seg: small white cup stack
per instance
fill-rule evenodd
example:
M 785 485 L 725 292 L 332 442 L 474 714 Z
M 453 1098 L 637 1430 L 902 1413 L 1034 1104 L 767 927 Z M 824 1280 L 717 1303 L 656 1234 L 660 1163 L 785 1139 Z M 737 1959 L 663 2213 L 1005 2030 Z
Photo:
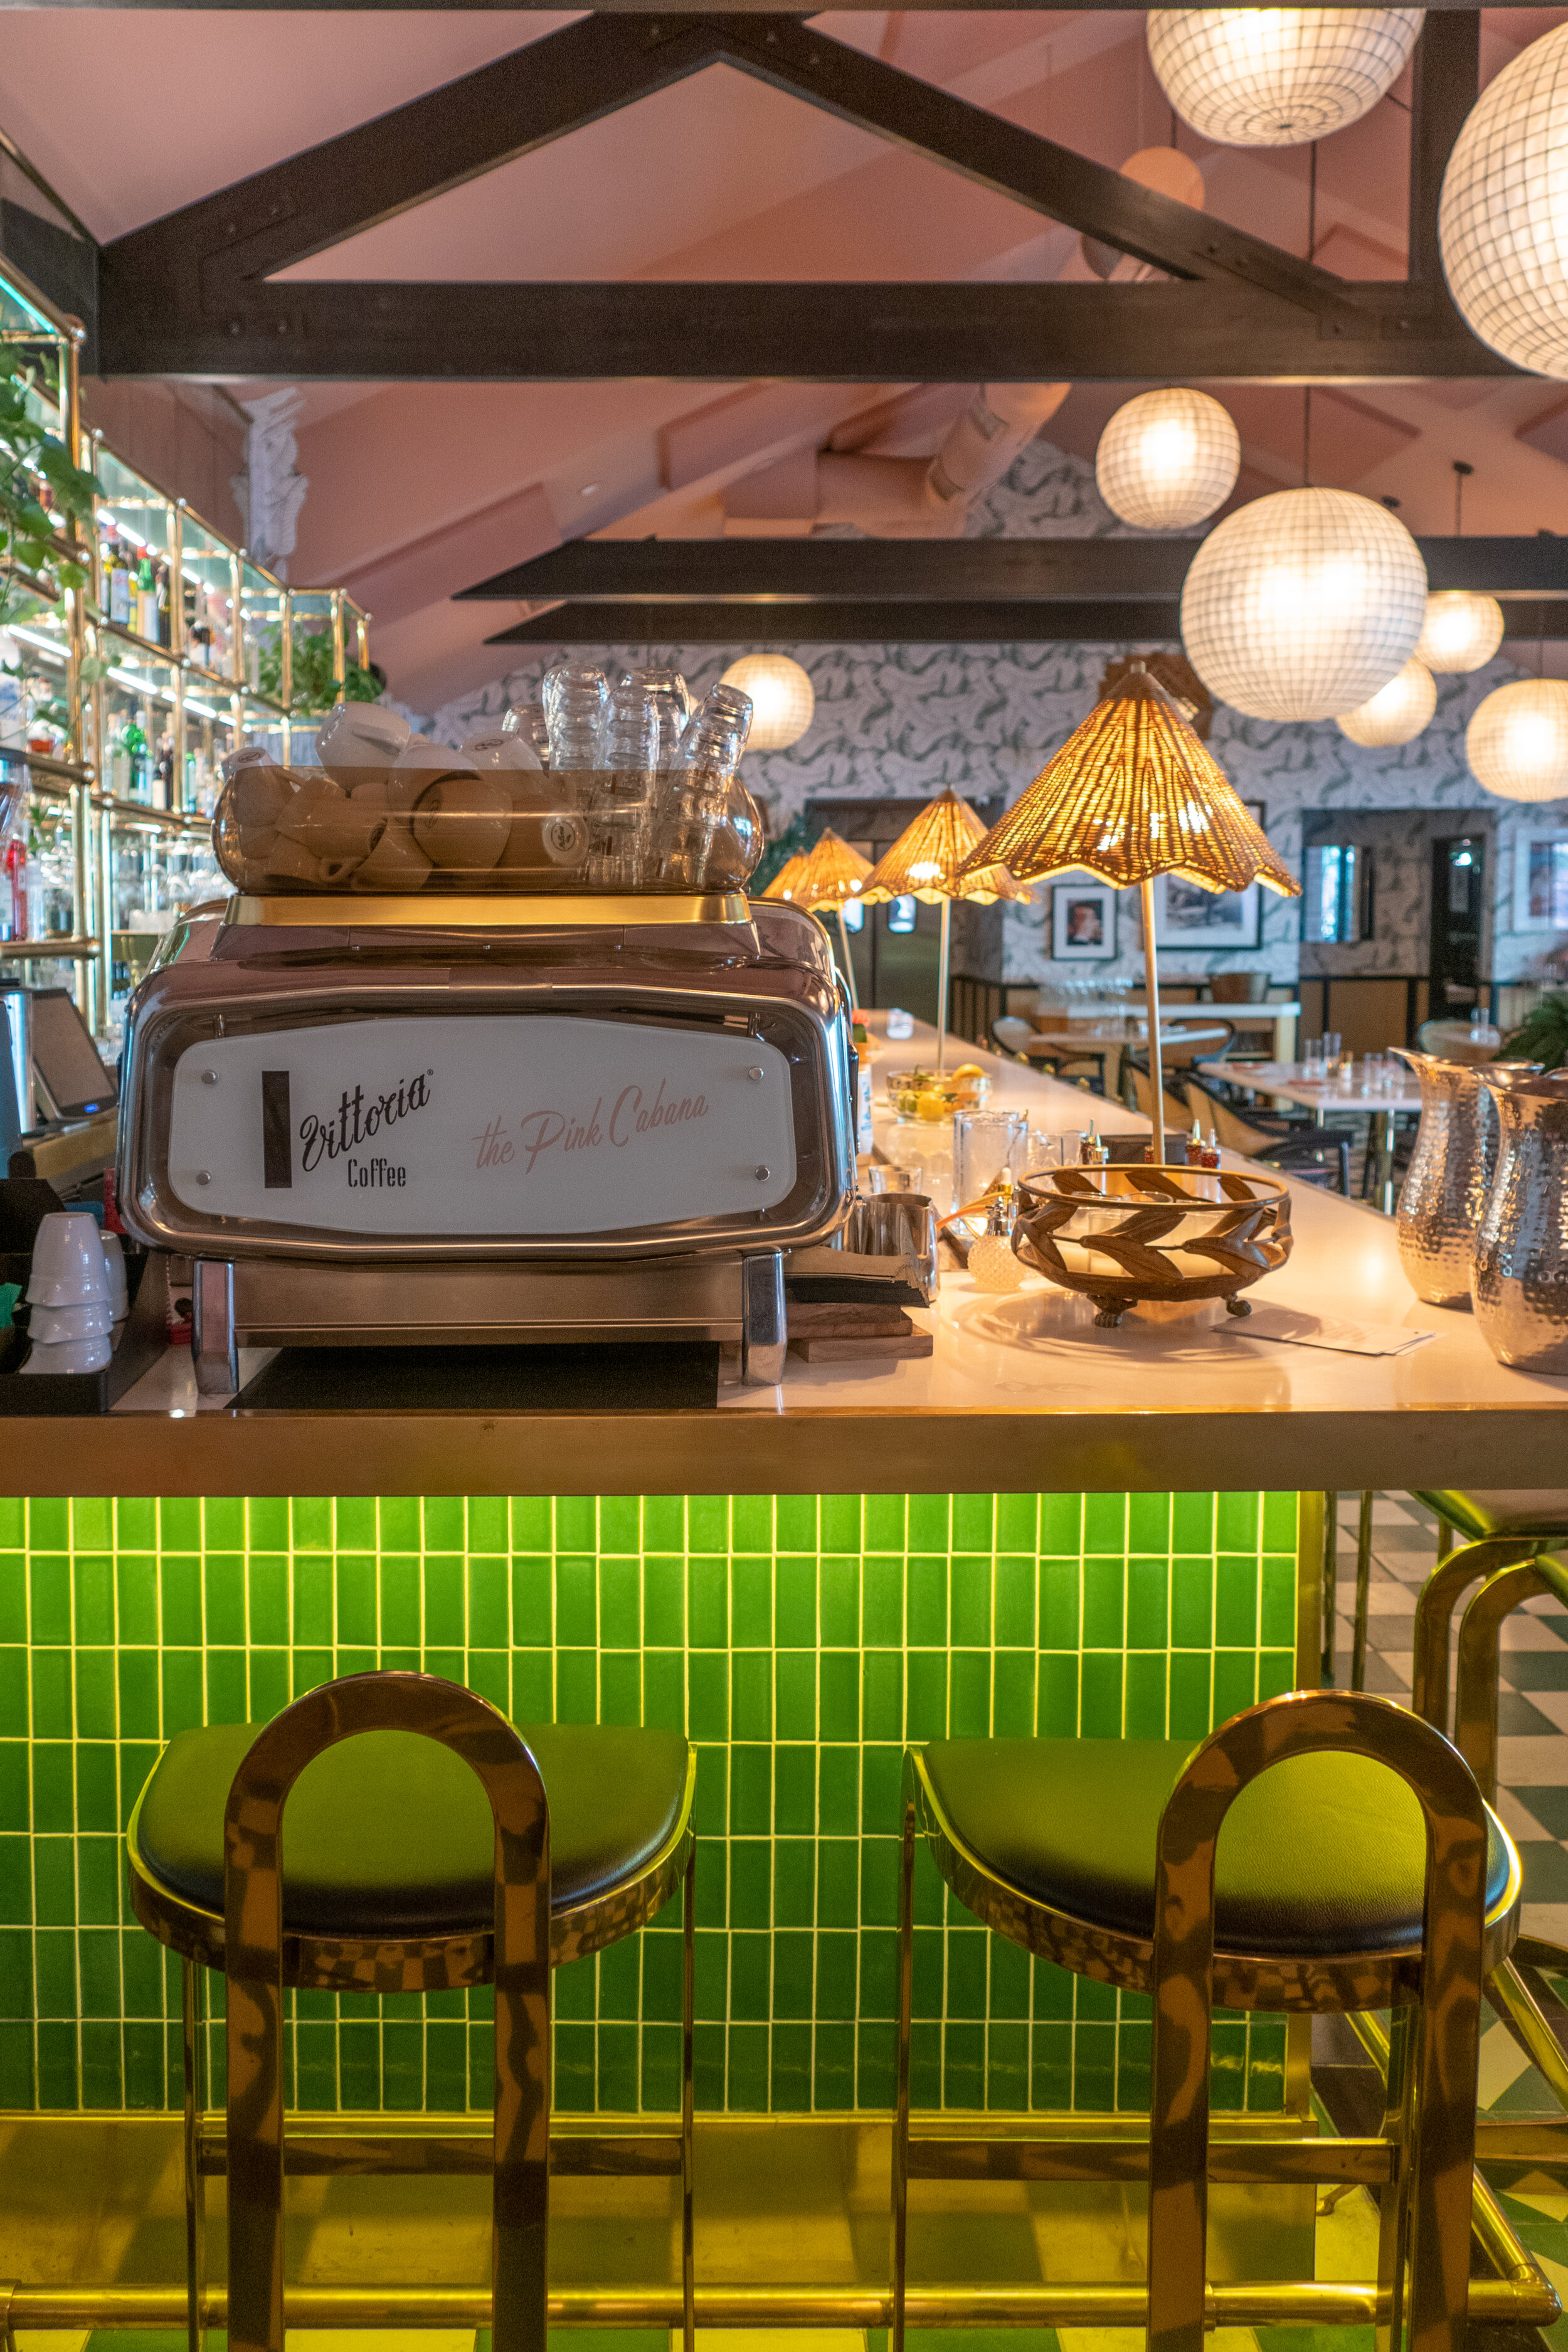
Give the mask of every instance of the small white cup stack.
M 59 1212 L 45 1216 L 36 1236 L 26 1297 L 32 1312 L 29 1328 L 33 1349 L 22 1370 L 30 1374 L 87 1373 L 100 1370 L 110 1362 L 117 1311 L 110 1264 L 95 1219 L 87 1212 Z M 124 1287 L 123 1262 L 116 1249 L 121 1290 Z

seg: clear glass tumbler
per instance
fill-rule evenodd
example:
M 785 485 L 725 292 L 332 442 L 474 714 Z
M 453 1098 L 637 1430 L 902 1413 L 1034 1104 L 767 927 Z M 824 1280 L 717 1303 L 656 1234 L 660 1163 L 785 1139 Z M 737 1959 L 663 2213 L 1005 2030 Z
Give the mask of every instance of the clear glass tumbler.
M 953 1126 L 953 1166 L 955 1198 L 961 1207 L 979 1199 L 1005 1168 L 1016 1176 L 1021 1168 L 1029 1119 L 1026 1110 L 989 1110 L 955 1112 Z

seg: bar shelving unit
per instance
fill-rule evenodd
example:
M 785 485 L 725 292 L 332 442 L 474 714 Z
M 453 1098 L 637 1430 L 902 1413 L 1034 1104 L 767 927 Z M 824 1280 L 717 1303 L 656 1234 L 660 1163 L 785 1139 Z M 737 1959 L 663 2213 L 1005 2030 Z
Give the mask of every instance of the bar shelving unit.
M 211 851 L 211 819 L 225 757 L 242 741 L 263 741 L 280 760 L 303 754 L 353 666 L 368 664 L 367 615 L 339 588 L 291 588 L 182 500 L 126 463 L 100 436 L 83 428 L 78 394 L 79 330 L 7 262 L 0 262 L 0 343 L 23 347 L 39 370 L 35 395 L 46 423 L 99 484 L 90 546 L 57 537 L 53 554 L 86 571 L 85 591 L 0 562 L 0 632 L 25 674 L 0 713 L 0 801 L 22 792 L 34 886 L 28 937 L 11 936 L 9 892 L 0 901 L 0 975 L 21 967 L 37 982 L 67 978 L 96 1035 L 114 1044 L 128 998 L 168 923 L 184 907 L 229 891 Z M 163 586 L 150 635 L 138 593 L 126 614 L 113 618 L 103 554 L 113 542 Z

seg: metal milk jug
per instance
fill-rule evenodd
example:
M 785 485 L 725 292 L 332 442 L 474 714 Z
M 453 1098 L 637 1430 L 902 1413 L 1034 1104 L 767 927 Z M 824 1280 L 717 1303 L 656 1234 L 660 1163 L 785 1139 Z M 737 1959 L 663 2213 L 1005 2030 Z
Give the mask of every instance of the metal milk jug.
M 1562 1074 L 1529 1076 L 1486 1069 L 1481 1081 L 1494 1099 L 1500 1130 L 1497 1168 L 1476 1238 L 1471 1283 L 1473 1307 L 1488 1343 L 1500 1361 L 1527 1370 L 1568 1377 L 1568 1077 Z
M 1498 1117 L 1479 1066 L 1395 1047 L 1418 1078 L 1423 1106 L 1415 1145 L 1399 1202 L 1396 1219 L 1398 1247 L 1403 1268 L 1419 1299 L 1454 1307 L 1468 1303 L 1474 1243 L 1496 1164 Z

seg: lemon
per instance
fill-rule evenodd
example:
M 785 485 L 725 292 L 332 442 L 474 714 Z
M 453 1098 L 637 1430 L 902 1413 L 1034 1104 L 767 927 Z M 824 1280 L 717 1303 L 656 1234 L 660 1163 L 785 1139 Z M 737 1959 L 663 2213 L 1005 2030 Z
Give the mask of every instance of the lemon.
M 940 1093 L 932 1091 L 922 1094 L 916 1099 L 916 1114 L 921 1119 L 932 1121 L 945 1118 L 949 1114 L 951 1106 L 946 1097 Z

